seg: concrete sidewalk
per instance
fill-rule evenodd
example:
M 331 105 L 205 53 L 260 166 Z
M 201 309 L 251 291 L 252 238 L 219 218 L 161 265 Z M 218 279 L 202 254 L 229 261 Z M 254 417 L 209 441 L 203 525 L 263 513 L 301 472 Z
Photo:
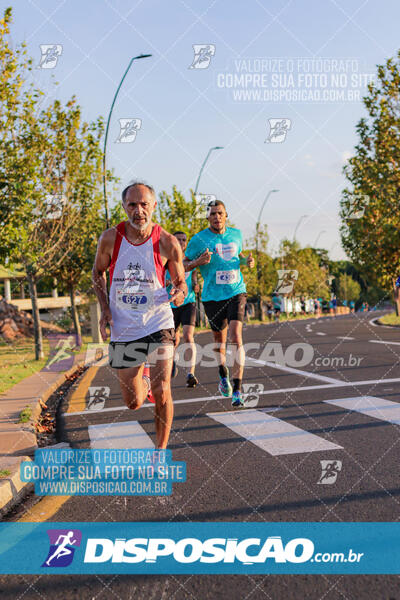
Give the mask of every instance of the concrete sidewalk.
M 43 370 L 25 379 L 0 396 L 0 474 L 5 476 L 0 476 L 0 516 L 3 515 L 22 499 L 29 492 L 33 489 L 33 484 L 21 482 L 19 474 L 20 463 L 25 460 L 30 460 L 38 446 L 35 429 L 35 424 L 42 410 L 41 403 L 45 403 L 50 396 L 84 363 L 85 353 L 74 355 L 74 365 L 67 371 L 61 372 L 47 371 Z M 25 423 L 20 423 L 20 413 L 28 407 L 31 414 L 30 420 Z

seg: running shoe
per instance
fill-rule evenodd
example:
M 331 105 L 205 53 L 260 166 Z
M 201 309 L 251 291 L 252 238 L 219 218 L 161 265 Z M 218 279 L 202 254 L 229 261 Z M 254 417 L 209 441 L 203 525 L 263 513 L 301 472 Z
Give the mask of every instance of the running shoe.
M 187 375 L 186 386 L 189 388 L 194 388 L 198 384 L 198 380 L 194 374 L 190 373 Z
M 220 375 L 220 380 L 218 388 L 220 392 L 223 396 L 228 397 L 232 395 L 232 388 L 231 384 L 229 380 L 229 372 L 227 376 L 228 377 L 221 377 Z
M 244 400 L 239 390 L 235 391 L 234 391 L 232 395 L 232 401 L 231 403 L 233 407 L 243 407 L 244 405 Z
M 178 373 L 178 369 L 175 361 L 173 361 L 171 376 L 171 378 L 175 378 L 176 377 Z

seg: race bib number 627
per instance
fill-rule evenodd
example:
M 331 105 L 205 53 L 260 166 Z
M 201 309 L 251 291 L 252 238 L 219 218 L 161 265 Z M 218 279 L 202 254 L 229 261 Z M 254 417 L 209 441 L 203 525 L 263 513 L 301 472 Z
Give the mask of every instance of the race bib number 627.
M 152 303 L 152 298 L 151 293 L 139 292 L 128 292 L 123 289 L 118 289 L 116 297 L 116 303 L 119 308 L 138 311 L 147 311 L 151 307 Z

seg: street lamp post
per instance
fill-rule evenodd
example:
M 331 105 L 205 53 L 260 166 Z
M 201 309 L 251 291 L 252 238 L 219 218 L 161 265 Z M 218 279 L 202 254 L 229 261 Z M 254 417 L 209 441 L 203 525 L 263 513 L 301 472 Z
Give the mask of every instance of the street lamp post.
M 321 230 L 323 231 L 320 231 L 314 243 L 314 246 L 312 247 L 316 248 L 320 237 L 325 233 L 326 233 L 326 230 Z
M 210 148 L 201 166 L 197 179 L 194 192 L 195 198 L 196 198 L 197 193 L 201 176 L 205 166 L 212 152 L 212 151 L 217 150 L 223 149 L 223 147 L 219 146 L 215 146 Z M 201 323 L 200 300 L 200 293 L 198 293 L 197 295 L 196 293 L 197 314 L 198 316 L 199 324 Z M 203 324 L 205 327 L 205 317 L 204 320 Z
M 268 193 L 261 207 L 256 224 L 256 252 L 257 274 L 257 307 L 258 319 L 262 321 L 263 319 L 261 304 L 261 291 L 260 287 L 261 275 L 261 270 L 259 258 L 259 242 L 258 244 L 259 236 L 259 230 L 262 213 L 268 199 L 272 193 L 280 191 L 276 189 L 271 189 Z
M 302 215 L 298 221 L 296 225 L 293 238 L 293 243 L 296 239 L 296 234 L 301 223 L 303 219 L 307 218 L 309 216 L 307 215 Z
M 132 58 L 129 63 L 118 86 L 113 99 L 109 113 L 106 127 L 104 144 L 103 155 L 103 185 L 104 207 L 105 212 L 106 228 L 109 228 L 109 213 L 107 196 L 106 183 L 106 148 L 108 136 L 110 122 L 115 102 L 123 82 L 133 62 L 136 60 L 153 56 L 150 54 L 142 54 Z
M 216 150 L 223 149 L 223 147 L 217 146 L 210 148 L 201 166 L 198 177 L 196 183 L 194 192 L 195 196 L 196 196 L 198 189 L 199 184 L 202 173 L 212 151 Z

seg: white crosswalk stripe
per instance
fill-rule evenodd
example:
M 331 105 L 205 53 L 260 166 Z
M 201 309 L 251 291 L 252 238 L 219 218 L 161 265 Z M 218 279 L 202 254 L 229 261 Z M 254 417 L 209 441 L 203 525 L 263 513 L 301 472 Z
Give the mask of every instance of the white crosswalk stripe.
M 400 403 L 395 402 L 376 397 L 366 396 L 356 397 L 339 399 L 327 400 L 324 403 L 344 408 L 350 411 L 354 411 L 376 419 L 379 419 L 394 424 L 400 424 Z
M 207 416 L 229 428 L 237 434 L 273 456 L 299 453 L 342 449 L 342 447 L 314 434 L 294 426 L 261 410 L 253 410 L 207 413 Z
M 116 422 L 106 424 L 88 425 L 88 431 L 92 449 L 140 449 L 149 448 L 154 449 L 154 445 L 151 439 L 144 430 L 138 421 L 126 421 L 124 422 Z

